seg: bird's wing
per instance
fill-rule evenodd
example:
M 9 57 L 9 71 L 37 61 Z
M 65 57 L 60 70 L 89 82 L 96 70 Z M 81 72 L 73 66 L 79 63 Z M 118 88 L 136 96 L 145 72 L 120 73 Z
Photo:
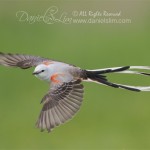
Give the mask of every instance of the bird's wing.
M 0 65 L 8 66 L 13 67 L 19 67 L 23 69 L 25 69 L 29 68 L 33 66 L 37 66 L 39 64 L 44 61 L 47 61 L 48 59 L 36 56 L 25 55 L 17 54 L 13 54 L 7 53 L 9 54 L 1 53 L 0 51 Z
M 56 86 L 52 86 L 50 90 L 43 98 L 41 102 L 42 103 L 44 104 L 38 119 L 36 126 L 41 129 L 42 132 L 45 129 L 49 132 L 54 128 L 59 125 L 66 122 L 68 120 L 72 118 L 77 112 L 79 110 L 82 103 L 83 97 L 83 86 L 80 79 L 76 80 L 65 83 L 60 84 L 62 85 Z

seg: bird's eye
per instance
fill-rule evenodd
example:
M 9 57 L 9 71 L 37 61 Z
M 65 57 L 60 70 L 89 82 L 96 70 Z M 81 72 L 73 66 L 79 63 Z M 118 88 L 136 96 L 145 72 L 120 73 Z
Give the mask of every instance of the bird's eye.
M 41 72 L 44 72 L 46 70 L 41 70 Z

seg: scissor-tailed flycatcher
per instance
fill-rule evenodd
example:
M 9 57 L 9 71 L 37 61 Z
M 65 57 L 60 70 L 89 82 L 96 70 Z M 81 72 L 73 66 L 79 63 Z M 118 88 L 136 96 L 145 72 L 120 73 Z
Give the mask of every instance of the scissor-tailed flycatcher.
M 47 130 L 49 132 L 54 128 L 70 119 L 76 114 L 80 107 L 82 103 L 84 90 L 83 89 L 82 81 L 90 81 L 109 86 L 116 88 L 120 88 L 138 92 L 141 91 L 150 91 L 150 86 L 145 87 L 141 86 L 130 86 L 121 84 L 113 83 L 108 81 L 105 75 L 108 73 L 122 73 L 137 74 L 141 75 L 150 76 L 149 73 L 134 71 L 129 69 L 141 69 L 150 70 L 150 66 L 129 66 L 109 68 L 93 70 L 84 70 L 78 67 L 72 65 L 57 61 L 55 61 L 45 58 L 27 55 L 15 54 L 8 54 L 0 53 L 0 65 L 8 66 L 13 67 L 19 67 L 23 69 L 26 69 L 34 66 L 35 68 L 33 75 L 42 80 L 44 80 L 50 83 L 50 89 L 46 95 L 43 98 L 41 102 L 44 105 L 38 119 L 36 126 L 41 129 L 41 131 Z

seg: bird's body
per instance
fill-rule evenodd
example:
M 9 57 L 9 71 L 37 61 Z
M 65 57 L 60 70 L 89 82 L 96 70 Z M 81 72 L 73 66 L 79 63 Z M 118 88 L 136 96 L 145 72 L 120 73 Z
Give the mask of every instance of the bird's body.
M 67 64 L 62 62 L 50 60 L 49 59 L 35 56 L 15 54 L 8 54 L 0 53 L 0 65 L 8 66 L 13 67 L 19 67 L 23 69 L 26 69 L 31 67 L 35 67 L 33 74 L 38 78 L 47 82 L 50 84 L 50 89 L 47 93 L 43 98 L 41 102 L 43 105 L 43 107 L 37 122 L 36 124 L 42 131 L 46 129 L 49 132 L 55 127 L 67 121 L 73 117 L 80 108 L 82 103 L 84 90 L 83 89 L 82 81 L 90 81 L 116 88 L 120 88 L 129 90 L 134 91 L 150 91 L 150 86 L 144 87 L 140 87 L 124 85 L 110 82 L 107 80 L 106 75 L 108 73 L 123 73 L 136 74 L 148 76 L 150 75 L 149 73 L 134 71 L 129 69 L 141 69 L 150 70 L 150 67 L 146 66 L 132 66 L 118 67 L 101 69 L 93 70 L 85 70 L 80 68 L 73 65 Z
M 82 78 L 83 71 L 79 68 L 65 63 L 53 61 L 47 61 L 45 62 L 44 62 L 36 67 L 34 72 L 33 73 L 36 77 L 42 80 L 44 80 L 51 83 L 51 84 L 56 83 L 60 83 L 69 82 L 73 80 L 77 80 L 76 79 Z M 39 70 L 43 70 L 44 68 L 44 72 L 39 74 Z

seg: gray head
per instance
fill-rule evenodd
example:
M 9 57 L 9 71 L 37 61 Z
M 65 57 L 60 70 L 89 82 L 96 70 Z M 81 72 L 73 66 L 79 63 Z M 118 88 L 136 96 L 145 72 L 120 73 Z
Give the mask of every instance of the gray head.
M 46 65 L 42 64 L 41 64 L 37 66 L 34 71 L 33 74 L 34 75 L 38 78 L 42 80 L 49 80 L 49 78 L 48 67 Z

